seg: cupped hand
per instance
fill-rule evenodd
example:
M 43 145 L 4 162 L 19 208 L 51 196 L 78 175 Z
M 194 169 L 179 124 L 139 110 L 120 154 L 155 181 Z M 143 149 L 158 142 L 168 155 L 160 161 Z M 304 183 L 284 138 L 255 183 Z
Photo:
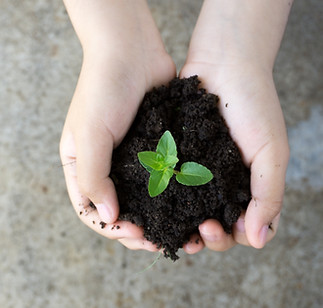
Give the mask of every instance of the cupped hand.
M 289 156 L 289 149 L 285 125 L 272 74 L 274 64 L 287 21 L 292 1 L 278 1 L 270 4 L 256 0 L 246 1 L 235 1 L 205 0 L 192 36 L 186 62 L 181 72 L 181 78 L 197 74 L 202 81 L 202 85 L 208 92 L 217 94 L 220 98 L 219 108 L 230 130 L 231 136 L 239 147 L 244 163 L 251 169 L 251 190 L 252 198 L 245 213 L 243 213 L 233 228 L 233 232 L 230 236 L 224 232 L 218 221 L 208 220 L 199 226 L 199 230 L 204 244 L 210 249 L 220 251 L 226 250 L 237 244 L 248 245 L 257 248 L 261 248 L 276 235 L 283 200 L 285 177 Z M 194 245 L 194 242 L 190 242 L 184 247 L 190 254 L 202 249 L 203 245 Z
M 247 64 L 221 64 L 194 62 L 186 62 L 181 72 L 181 77 L 186 77 L 197 74 L 202 82 L 201 86 L 206 88 L 208 92 L 217 94 L 220 98 L 219 108 L 230 130 L 230 134 L 239 148 L 244 162 L 251 170 L 251 190 L 252 198 L 245 213 L 243 213 L 233 228 L 233 233 L 229 235 L 225 233 L 220 223 L 215 220 L 207 220 L 199 226 L 200 235 L 206 247 L 218 251 L 224 251 L 238 244 L 261 248 L 274 237 L 277 231 L 284 193 L 285 176 L 289 155 L 289 150 L 286 131 L 282 112 L 271 73 L 259 67 Z M 191 241 L 183 248 L 190 253 L 194 253 L 202 249 L 203 245 L 196 245 Z
M 61 138 L 60 151 L 68 192 L 75 211 L 82 221 L 93 230 L 111 239 L 117 239 L 128 248 L 135 249 L 143 249 L 155 251 L 156 247 L 143 238 L 143 230 L 129 222 L 118 221 L 119 209 L 117 196 L 113 182 L 109 176 L 113 149 L 118 146 L 130 127 L 145 93 L 153 87 L 166 83 L 174 77 L 176 73 L 174 63 L 166 52 L 155 24 L 144 1 L 84 1 L 82 5 L 70 0 L 65 0 L 73 24 L 83 47 L 84 56 L 83 63 L 77 86 L 68 113 Z M 96 208 L 90 206 L 91 199 Z M 84 20 L 88 22 L 84 27 Z M 86 11 L 86 16 L 82 16 Z

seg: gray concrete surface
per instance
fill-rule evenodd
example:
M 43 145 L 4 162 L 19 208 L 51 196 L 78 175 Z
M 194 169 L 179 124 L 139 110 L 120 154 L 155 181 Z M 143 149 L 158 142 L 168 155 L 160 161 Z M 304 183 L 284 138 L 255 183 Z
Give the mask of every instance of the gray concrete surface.
M 54 0 L 44 1 L 0 0 L 0 7 L 0 256 L 0 308 L 75 307 L 79 308 L 124 307 L 158 308 L 215 307 L 323 307 L 323 237 L 322 232 L 323 210 L 323 96 L 322 23 L 323 9 L 321 0 L 295 1 L 275 69 L 275 79 L 286 119 L 290 139 L 291 157 L 287 178 L 285 203 L 279 231 L 275 239 L 261 251 L 239 246 L 223 254 L 205 250 L 194 256 L 183 255 L 176 264 L 162 259 L 150 270 L 140 274 L 135 274 L 152 262 L 156 255 L 145 252 L 127 250 L 118 243 L 101 237 L 83 225 L 75 215 L 67 195 L 58 153 L 58 144 L 65 116 L 77 79 L 82 57 L 81 50 L 62 3 Z M 179 67 L 183 64 L 190 35 L 202 0 L 151 0 L 151 7 L 168 49 Z

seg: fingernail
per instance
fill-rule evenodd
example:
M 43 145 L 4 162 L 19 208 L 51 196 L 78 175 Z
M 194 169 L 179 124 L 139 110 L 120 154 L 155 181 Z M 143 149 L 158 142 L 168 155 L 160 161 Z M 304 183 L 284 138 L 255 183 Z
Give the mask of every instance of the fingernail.
M 107 205 L 103 204 L 95 204 L 96 207 L 100 217 L 104 222 L 109 223 L 113 223 L 112 219 L 112 215 L 111 210 Z
M 269 229 L 268 225 L 264 225 L 266 226 L 263 226 L 260 232 L 260 242 L 262 247 L 265 246 L 266 242 L 267 242 L 267 238 L 268 230 Z
M 236 229 L 237 227 L 238 232 L 243 233 L 245 233 L 245 220 L 241 218 L 239 218 L 236 224 Z

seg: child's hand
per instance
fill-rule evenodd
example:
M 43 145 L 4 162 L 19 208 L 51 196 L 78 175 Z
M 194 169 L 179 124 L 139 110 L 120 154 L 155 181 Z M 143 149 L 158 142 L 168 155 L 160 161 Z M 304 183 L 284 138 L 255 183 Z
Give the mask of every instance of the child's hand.
M 202 86 L 212 93 L 216 93 L 220 98 L 220 109 L 230 129 L 230 133 L 240 149 L 245 164 L 251 168 L 251 187 L 252 199 L 245 214 L 243 214 L 235 225 L 233 235 L 227 235 L 217 221 L 209 220 L 200 225 L 200 233 L 205 244 L 210 249 L 222 251 L 230 248 L 237 243 L 260 248 L 273 238 L 276 233 L 283 199 L 285 175 L 289 155 L 289 151 L 285 127 L 281 109 L 272 78 L 270 74 L 251 67 L 216 67 L 211 65 L 195 64 L 188 64 L 183 68 L 182 76 L 186 77 L 196 73 L 203 82 Z M 203 246 L 193 246 L 188 249 L 199 249 Z
M 272 75 L 272 69 L 287 19 L 290 7 L 290 3 L 286 1 L 276 1 L 270 4 L 257 1 L 235 1 L 205 0 L 197 25 L 194 31 L 186 63 L 181 72 L 182 78 L 197 74 L 202 81 L 202 87 L 213 93 L 219 95 L 221 112 L 229 127 L 231 135 L 240 149 L 245 164 L 251 168 L 251 187 L 252 199 L 246 211 L 234 226 L 232 235 L 227 235 L 219 223 L 214 220 L 209 220 L 200 225 L 199 230 L 204 243 L 210 249 L 220 251 L 226 250 L 237 244 L 250 245 L 256 248 L 261 248 L 274 237 L 277 230 L 283 200 L 285 177 L 289 155 L 289 149 L 284 121 L 278 97 L 275 88 Z M 192 241 L 183 248 L 189 253 L 195 253 L 203 248 L 203 244 L 197 245 Z
M 66 120 L 61 140 L 60 151 L 69 195 L 76 212 L 84 223 L 97 232 L 109 238 L 117 239 L 127 247 L 133 249 L 156 250 L 155 246 L 144 239 L 142 229 L 128 222 L 117 221 L 119 210 L 118 201 L 113 182 L 109 177 L 113 149 L 120 143 L 131 125 L 144 94 L 154 86 L 165 84 L 175 76 L 175 67 L 172 60 L 166 53 L 159 34 L 148 9 L 144 1 L 116 1 L 88 0 L 80 2 L 72 0 L 66 0 L 65 3 L 76 31 L 83 47 L 84 56 L 82 68 L 77 86 Z M 96 206 L 97 210 L 93 210 L 89 205 L 90 199 Z M 100 224 L 101 220 L 108 225 Z

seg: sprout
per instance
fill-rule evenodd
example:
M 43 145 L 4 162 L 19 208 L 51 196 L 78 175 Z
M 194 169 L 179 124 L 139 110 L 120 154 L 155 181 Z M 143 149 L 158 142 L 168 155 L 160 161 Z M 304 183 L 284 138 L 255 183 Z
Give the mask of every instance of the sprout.
M 175 174 L 178 182 L 184 185 L 191 186 L 197 186 L 206 184 L 213 179 L 213 175 L 208 168 L 195 162 L 186 162 L 181 165 L 180 171 L 174 170 L 175 167 L 179 160 L 177 157 L 177 151 L 176 144 L 173 137 L 169 131 L 166 131 L 159 140 L 156 150 L 156 152 L 150 151 L 138 152 L 138 158 L 140 163 L 150 174 L 148 190 L 150 196 L 154 197 L 162 193 L 167 187 L 172 176 Z

